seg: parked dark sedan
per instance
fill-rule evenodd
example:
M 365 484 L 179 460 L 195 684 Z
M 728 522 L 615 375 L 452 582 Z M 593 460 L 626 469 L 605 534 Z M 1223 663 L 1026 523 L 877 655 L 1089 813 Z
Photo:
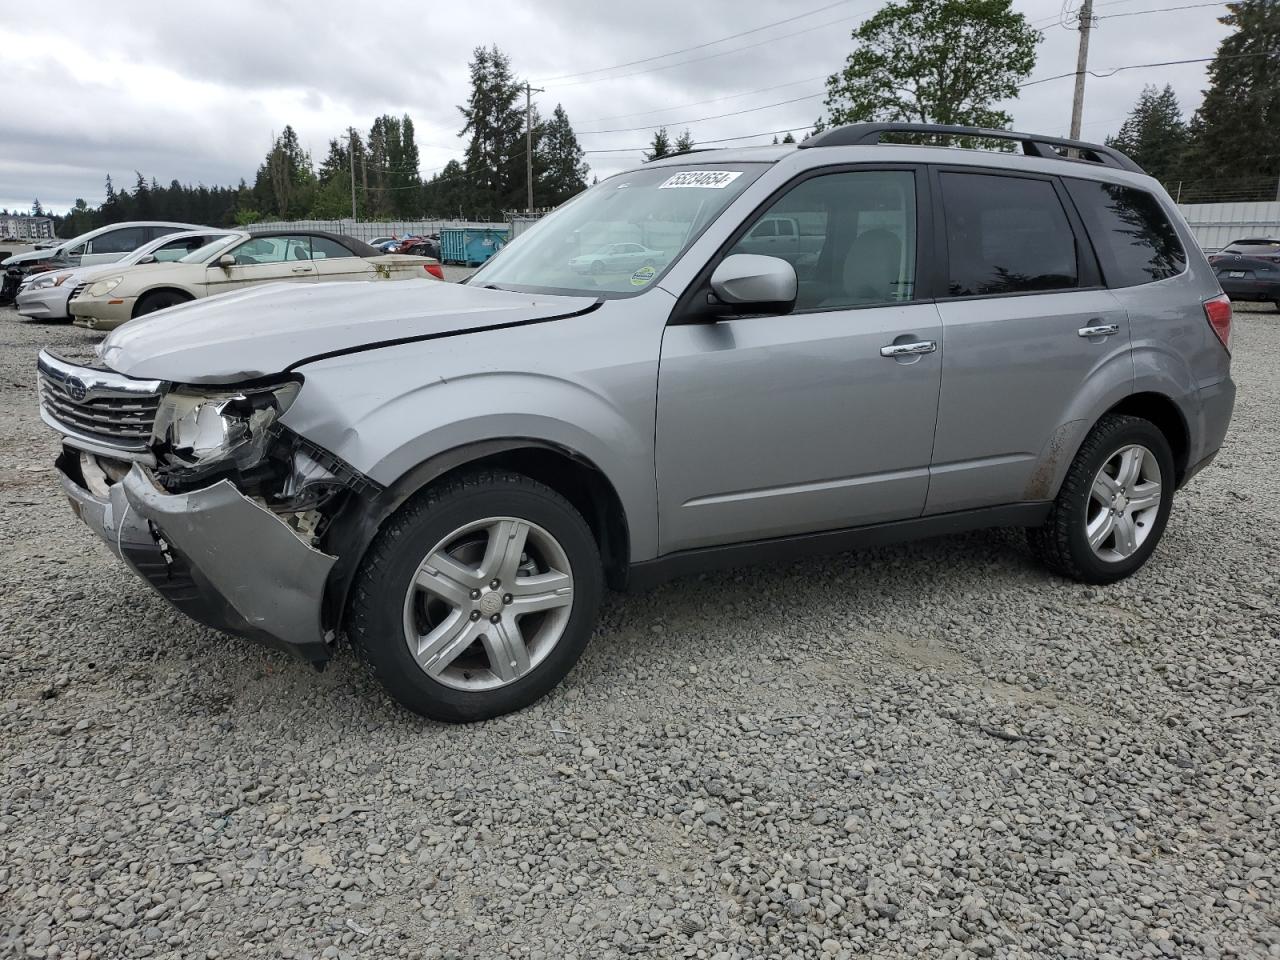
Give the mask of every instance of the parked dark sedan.
M 1280 310 L 1280 239 L 1264 238 L 1254 238 L 1234 241 L 1217 253 L 1209 257 L 1223 291 L 1235 302 L 1273 302 Z

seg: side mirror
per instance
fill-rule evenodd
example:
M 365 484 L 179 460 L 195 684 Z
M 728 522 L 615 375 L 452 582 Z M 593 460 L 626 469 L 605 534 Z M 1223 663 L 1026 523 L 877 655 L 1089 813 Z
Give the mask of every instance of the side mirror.
M 794 308 L 798 290 L 798 281 L 793 265 L 783 258 L 750 254 L 734 254 L 724 259 L 715 269 L 710 280 L 711 289 L 715 297 L 735 313 L 763 313 L 786 314 Z
M 148 264 L 157 262 L 156 258 L 153 254 L 149 254 L 139 259 L 138 264 L 140 265 L 144 264 Z
M 217 261 L 217 265 L 224 269 L 228 269 L 234 266 L 236 262 L 235 257 L 231 254 L 222 254 Z

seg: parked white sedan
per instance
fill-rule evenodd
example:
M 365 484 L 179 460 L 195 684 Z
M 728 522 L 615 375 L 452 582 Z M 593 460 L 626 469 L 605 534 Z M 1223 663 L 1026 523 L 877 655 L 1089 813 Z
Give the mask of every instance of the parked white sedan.
M 393 254 L 385 255 L 361 241 L 349 237 L 317 231 L 268 232 L 252 234 L 237 230 L 221 243 L 213 243 L 176 262 L 124 269 L 74 289 L 68 306 L 77 325 L 103 330 L 111 329 L 133 318 L 184 302 L 267 282 L 313 283 L 318 281 L 389 280 L 444 277 L 439 262 L 431 258 Z

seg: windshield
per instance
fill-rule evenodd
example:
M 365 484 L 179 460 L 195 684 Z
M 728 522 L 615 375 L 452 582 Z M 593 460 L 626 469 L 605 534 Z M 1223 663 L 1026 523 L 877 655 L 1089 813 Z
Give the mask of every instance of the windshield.
M 183 257 L 177 262 L 184 263 L 202 263 L 210 260 L 221 251 L 235 243 L 241 242 L 247 238 L 247 234 L 231 234 L 216 239 Z
M 610 298 L 640 294 L 657 279 L 740 192 L 763 172 L 765 165 L 732 163 L 715 166 L 650 168 L 625 173 L 598 184 L 541 220 L 473 275 L 469 284 L 521 291 L 595 295 Z

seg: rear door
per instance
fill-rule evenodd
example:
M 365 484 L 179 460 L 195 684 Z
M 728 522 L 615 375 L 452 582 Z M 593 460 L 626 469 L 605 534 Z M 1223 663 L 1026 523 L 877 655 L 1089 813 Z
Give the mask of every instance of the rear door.
M 235 260 L 234 266 L 224 267 L 215 262 L 206 269 L 207 294 L 211 295 L 264 282 L 314 282 L 317 277 L 317 271 L 311 257 L 310 237 L 306 235 L 273 235 L 250 238 L 222 255 L 230 254 Z
M 1065 434 L 1082 391 L 1133 379 L 1129 321 L 1117 298 L 1103 286 L 1096 257 L 1063 186 L 1054 177 L 943 167 L 934 171 L 935 194 L 941 207 L 936 239 L 945 267 L 938 305 L 944 329 L 945 349 L 937 428 L 926 514 L 1052 498 L 1048 477 L 1038 467 Z

